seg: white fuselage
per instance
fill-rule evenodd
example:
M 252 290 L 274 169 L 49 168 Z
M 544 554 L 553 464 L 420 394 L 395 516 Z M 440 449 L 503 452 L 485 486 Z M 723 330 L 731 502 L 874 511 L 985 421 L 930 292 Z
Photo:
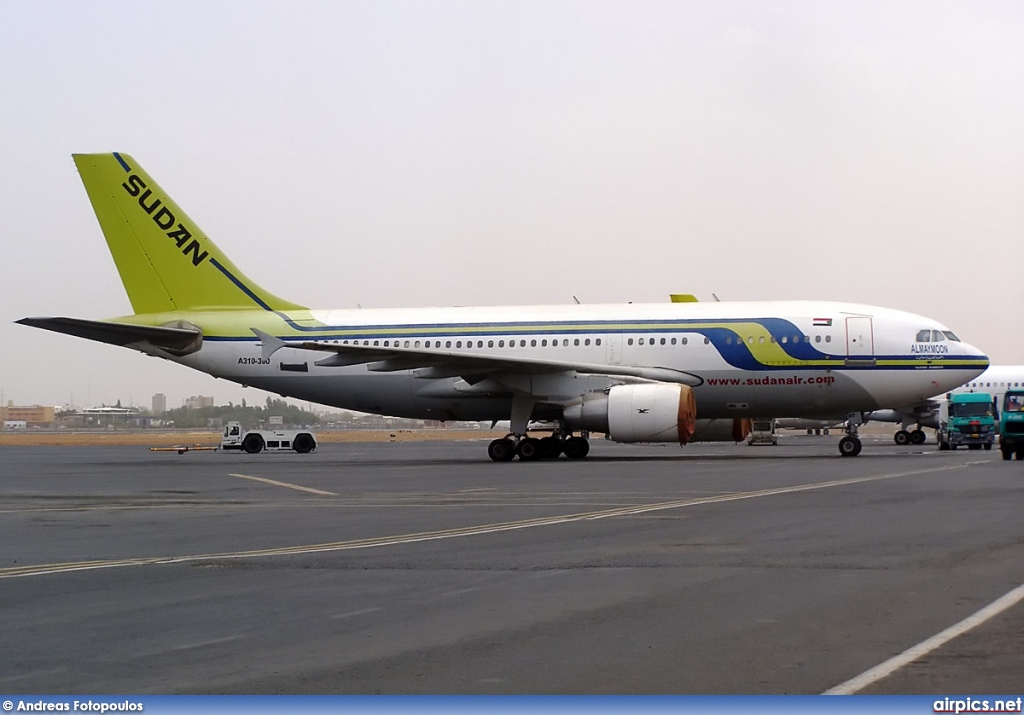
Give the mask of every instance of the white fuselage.
M 223 378 L 305 400 L 367 412 L 432 419 L 507 419 L 512 393 L 522 390 L 536 396 L 538 404 L 553 406 L 552 416 L 563 401 L 619 383 L 614 376 L 554 369 L 530 374 L 500 374 L 474 380 L 459 359 L 477 356 L 572 364 L 665 368 L 691 375 L 699 418 L 826 416 L 918 401 L 972 380 L 985 368 L 984 355 L 974 347 L 956 340 L 925 346 L 914 341 L 921 329 L 948 330 L 934 321 L 915 314 L 863 305 L 819 302 L 755 302 L 749 303 L 651 304 L 312 311 L 313 321 L 283 324 L 279 336 L 287 342 L 308 341 L 323 345 L 379 347 L 408 352 L 415 358 L 408 369 L 373 364 L 319 365 L 326 353 L 287 347 L 264 359 L 258 337 L 218 337 L 218 321 L 245 321 L 245 313 L 211 314 L 198 323 L 205 336 L 201 351 L 174 360 Z M 451 376 L 423 375 L 414 363 L 451 365 Z

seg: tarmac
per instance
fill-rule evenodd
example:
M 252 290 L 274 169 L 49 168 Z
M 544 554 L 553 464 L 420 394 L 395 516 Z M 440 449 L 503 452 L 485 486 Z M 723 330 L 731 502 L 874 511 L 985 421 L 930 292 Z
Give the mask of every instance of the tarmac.
M 142 446 L 0 447 L 0 693 L 467 694 L 811 694 L 831 691 L 897 694 L 997 693 L 1018 696 L 1024 688 L 1024 603 L 1012 596 L 1024 580 L 1024 463 L 1001 461 L 998 451 L 938 452 L 934 444 L 898 447 L 887 437 L 867 437 L 860 457 L 840 458 L 836 437 L 785 434 L 777 447 L 724 444 L 631 446 L 595 440 L 587 460 L 491 463 L 485 441 L 321 444 L 313 454 L 154 453 Z M 1005 609 L 946 639 L 929 641 L 1005 596 Z M 855 679 L 922 643 L 931 645 L 868 677 Z

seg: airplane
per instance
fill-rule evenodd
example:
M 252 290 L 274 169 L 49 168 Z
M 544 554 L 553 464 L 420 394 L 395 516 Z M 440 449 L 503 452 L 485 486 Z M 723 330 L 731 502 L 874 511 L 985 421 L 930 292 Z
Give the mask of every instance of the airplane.
M 131 156 L 121 153 L 73 155 L 134 313 L 106 320 L 28 316 L 17 323 L 133 349 L 238 383 L 306 401 L 377 414 L 436 420 L 510 420 L 510 434 L 489 443 L 487 454 L 494 461 L 587 456 L 590 432 L 602 432 L 618 442 L 687 442 L 697 434 L 702 439 L 743 440 L 751 418 L 849 415 L 847 433 L 838 444 L 841 456 L 855 456 L 862 450 L 857 431 L 863 413 L 896 404 L 911 404 L 974 379 L 990 364 L 987 357 L 936 321 L 913 313 L 852 303 L 795 301 L 326 310 L 312 310 L 269 293 L 241 272 Z M 555 421 L 558 430 L 541 440 L 527 435 L 529 420 Z M 946 335 L 945 349 L 937 352 L 916 339 L 924 332 Z

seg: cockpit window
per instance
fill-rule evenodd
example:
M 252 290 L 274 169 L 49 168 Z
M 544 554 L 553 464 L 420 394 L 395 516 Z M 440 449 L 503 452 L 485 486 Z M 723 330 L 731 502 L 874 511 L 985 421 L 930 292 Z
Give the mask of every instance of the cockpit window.
M 951 331 L 946 330 L 942 332 L 948 340 L 956 342 L 960 342 L 960 339 Z
M 946 341 L 946 336 L 941 331 L 937 330 L 932 330 L 932 342 L 941 342 Z
M 928 329 L 918 331 L 916 338 L 916 342 L 931 342 L 931 337 L 932 331 Z

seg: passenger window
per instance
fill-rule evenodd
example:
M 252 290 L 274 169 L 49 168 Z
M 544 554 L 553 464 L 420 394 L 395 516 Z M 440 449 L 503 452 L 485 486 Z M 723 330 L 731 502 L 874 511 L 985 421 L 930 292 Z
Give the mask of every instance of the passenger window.
M 816 343 L 820 343 L 821 341 L 821 335 L 816 335 L 814 340 L 815 340 Z
M 638 340 L 638 344 L 640 345 L 644 345 L 645 343 L 645 339 L 642 337 L 641 336 Z
M 488 348 L 493 348 L 494 346 L 494 342 L 493 340 L 489 340 L 488 343 Z
M 781 343 L 785 344 L 788 343 L 788 336 L 783 336 L 781 339 Z
M 631 346 L 634 342 L 633 338 L 630 338 L 627 340 L 627 344 Z
M 601 339 L 599 338 L 598 337 L 595 341 L 596 346 L 600 346 L 602 343 Z
M 457 348 L 461 348 L 462 346 L 462 341 L 457 341 L 456 346 Z
M 666 344 L 666 340 L 664 337 L 660 339 L 660 343 L 661 345 L 665 345 Z M 673 341 L 674 343 L 674 340 Z
M 730 335 L 726 340 L 726 344 L 732 345 L 732 338 Z
M 706 345 L 710 344 L 710 340 L 708 337 L 704 337 L 704 344 Z
M 541 344 L 541 346 L 546 347 L 548 343 L 547 339 L 542 339 Z
M 765 339 L 764 336 L 760 336 L 759 339 L 759 344 L 763 344 L 765 343 Z
M 753 338 L 752 336 L 748 336 L 747 341 L 748 344 L 751 345 L 753 344 Z
M 826 343 L 830 343 L 831 341 L 831 337 L 830 335 L 826 335 L 825 337 L 825 341 Z
M 533 339 L 530 341 L 531 347 L 536 347 L 537 343 L 536 339 Z
M 589 346 L 591 342 L 591 341 L 588 337 L 584 342 L 585 346 Z
M 683 337 L 682 339 L 681 337 L 681 342 L 684 346 L 685 345 L 688 343 L 688 339 L 687 337 Z
M 450 340 L 448 341 L 446 341 L 445 347 L 447 348 L 451 348 L 452 344 Z
M 574 338 L 574 346 L 578 346 L 580 345 L 580 341 L 577 337 L 575 340 Z
M 677 340 L 674 336 L 672 339 L 671 337 L 671 345 L 675 345 L 677 344 Z

